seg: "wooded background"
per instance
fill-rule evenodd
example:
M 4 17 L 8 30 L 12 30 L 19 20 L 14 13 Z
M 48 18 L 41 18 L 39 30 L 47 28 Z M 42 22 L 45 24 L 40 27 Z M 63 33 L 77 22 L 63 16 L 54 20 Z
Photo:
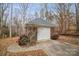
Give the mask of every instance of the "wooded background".
M 63 3 L 51 4 L 51 8 L 49 8 L 49 4 L 45 3 L 44 5 L 43 3 L 41 4 L 39 3 L 38 5 L 40 6 L 40 10 L 39 11 L 35 11 L 35 12 L 32 16 L 28 17 L 28 13 L 30 14 L 32 13 L 28 12 L 28 9 L 31 8 L 29 3 L 22 3 L 24 4 L 20 3 L 16 4 L 15 2 L 15 4 L 1 3 L 0 4 L 0 38 L 4 38 L 9 37 L 19 36 L 24 33 L 25 33 L 25 23 L 27 23 L 27 22 L 36 18 L 40 18 L 47 19 L 49 21 L 55 23 L 53 24 L 57 26 L 54 27 L 54 32 L 58 32 L 60 34 L 64 34 L 68 33 L 77 32 L 78 34 L 79 30 L 79 4 L 67 3 Z M 17 7 L 16 9 L 13 7 Z M 54 6 L 55 8 L 52 7 Z M 31 5 L 33 5 L 32 3 Z

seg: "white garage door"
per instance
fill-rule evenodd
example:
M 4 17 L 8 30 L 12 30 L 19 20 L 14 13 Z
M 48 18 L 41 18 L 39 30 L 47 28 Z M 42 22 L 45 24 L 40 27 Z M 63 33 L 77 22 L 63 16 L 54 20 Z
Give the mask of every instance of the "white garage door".
M 37 30 L 37 40 L 49 40 L 50 38 L 50 28 L 39 27 Z

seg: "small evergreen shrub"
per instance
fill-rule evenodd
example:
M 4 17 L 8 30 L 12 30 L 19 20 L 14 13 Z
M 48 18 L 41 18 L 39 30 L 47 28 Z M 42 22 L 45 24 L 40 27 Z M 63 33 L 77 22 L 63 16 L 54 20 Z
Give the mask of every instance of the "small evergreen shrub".
M 19 42 L 18 40 L 19 45 L 26 45 L 30 44 L 30 39 L 25 35 L 24 35 L 20 36 Z

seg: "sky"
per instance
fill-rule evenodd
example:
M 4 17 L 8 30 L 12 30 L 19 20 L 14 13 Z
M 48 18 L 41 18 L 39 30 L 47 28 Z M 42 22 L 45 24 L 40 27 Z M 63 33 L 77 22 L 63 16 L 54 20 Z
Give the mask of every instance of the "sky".
M 43 7 L 41 3 L 30 3 L 29 6 L 28 11 L 28 15 L 34 15 L 36 13 L 34 12 L 39 12 L 41 8 L 42 7 Z M 19 7 L 20 9 L 19 4 L 13 4 L 14 9 L 14 13 L 15 11 L 18 12 Z M 48 4 L 48 9 L 49 11 L 52 7 L 53 11 L 55 8 L 55 4 Z M 41 6 L 40 7 L 40 5 L 41 5 Z
M 28 17 L 34 17 L 35 14 L 36 12 L 39 13 L 40 10 L 43 7 L 43 4 L 42 3 L 29 3 L 29 7 L 27 11 L 27 15 Z M 19 15 L 20 12 L 19 12 L 19 9 L 20 9 L 19 3 L 15 3 L 13 4 L 13 16 L 16 16 Z M 52 11 L 56 12 L 56 3 L 48 3 L 48 10 L 50 11 L 51 9 Z M 71 8 L 72 9 L 72 12 L 75 12 L 75 7 L 74 7 L 74 3 Z M 8 11 L 9 13 L 11 13 Z M 10 10 L 10 9 L 9 9 Z M 9 15 L 10 15 L 10 14 Z
M 41 9 L 41 7 L 44 7 L 42 6 L 42 3 L 31 3 L 29 4 L 29 8 L 28 8 L 28 15 L 34 15 L 35 14 L 35 12 L 39 12 L 40 9 Z M 55 11 L 56 5 L 55 3 L 48 3 L 48 9 L 50 11 L 51 8 L 53 11 Z M 18 3 L 16 3 L 12 5 L 14 6 L 14 12 L 16 11 L 17 13 L 19 8 L 21 8 L 19 7 Z M 73 12 L 74 12 L 75 10 L 74 6 L 71 7 Z M 74 4 L 73 5 L 74 5 Z

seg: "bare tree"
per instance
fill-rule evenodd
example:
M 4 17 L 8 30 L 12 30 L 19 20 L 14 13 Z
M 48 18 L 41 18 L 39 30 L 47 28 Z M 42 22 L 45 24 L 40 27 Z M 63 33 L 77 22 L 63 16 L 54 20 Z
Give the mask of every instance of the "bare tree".
M 25 27 L 25 22 L 27 22 L 27 14 L 28 4 L 24 3 L 19 5 L 20 7 L 22 19 L 22 34 L 26 33 L 25 32 L 24 25 Z
M 42 6 L 40 12 L 40 18 L 47 19 L 45 20 L 52 21 L 53 17 L 53 16 L 52 12 L 48 10 L 48 4 L 46 3 L 39 5 Z
M 5 13 L 5 12 L 8 8 L 9 4 L 5 3 L 0 3 L 0 36 L 2 32 L 1 33 L 3 26 L 3 20 Z
M 46 3 L 39 5 L 42 6 L 40 12 L 40 18 L 46 19 L 48 15 L 48 4 Z
M 69 23 L 71 18 L 72 20 L 71 9 L 72 4 L 66 4 L 68 3 L 64 4 L 58 4 L 56 5 L 56 9 L 55 18 L 58 24 L 60 29 L 60 33 L 66 34 L 65 33 L 68 31 L 69 27 Z
M 9 33 L 10 39 L 12 36 L 12 23 L 13 11 L 13 4 L 10 4 L 10 22 L 9 31 L 10 29 Z
M 77 4 L 79 3 L 75 4 L 76 12 L 76 22 L 77 30 L 79 33 L 79 4 Z
M 0 3 L 0 15 L 1 25 L 2 27 L 3 19 L 5 12 L 7 9 L 9 5 L 10 4 Z
M 37 12 L 36 11 L 34 16 L 36 17 L 33 18 L 39 18 L 39 16 Z
M 19 28 L 21 24 L 19 24 L 19 20 L 17 16 L 14 16 L 13 19 L 13 25 L 15 28 L 13 31 L 15 32 L 15 36 L 18 35 L 19 35 Z

